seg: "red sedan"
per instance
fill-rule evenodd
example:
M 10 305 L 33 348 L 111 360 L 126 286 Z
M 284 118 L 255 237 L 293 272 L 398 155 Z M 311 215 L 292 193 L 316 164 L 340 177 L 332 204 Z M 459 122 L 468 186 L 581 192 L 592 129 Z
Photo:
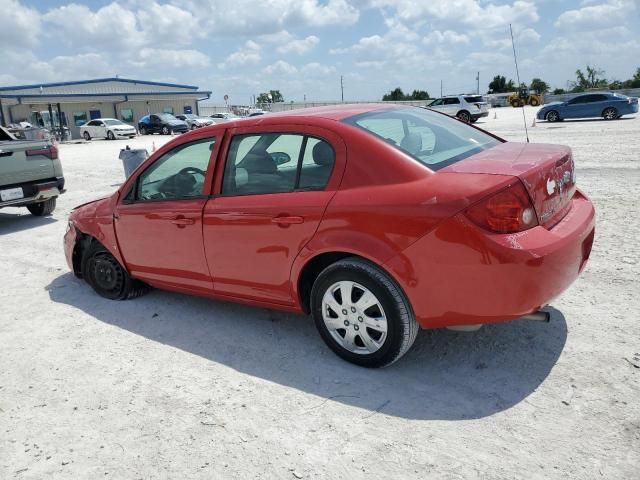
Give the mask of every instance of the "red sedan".
M 64 248 L 70 268 L 99 294 L 110 299 L 132 298 L 145 292 L 148 286 L 313 315 L 318 330 L 329 347 L 341 357 L 359 365 L 377 367 L 393 363 L 411 347 L 419 328 L 466 327 L 524 317 L 545 318 L 539 310 L 576 280 L 590 255 L 595 225 L 593 204 L 577 187 L 571 150 L 564 146 L 511 143 L 439 113 L 419 108 L 378 105 L 346 105 L 288 112 L 229 122 L 199 129 L 169 142 L 142 164 L 112 196 L 77 207 L 71 215 Z

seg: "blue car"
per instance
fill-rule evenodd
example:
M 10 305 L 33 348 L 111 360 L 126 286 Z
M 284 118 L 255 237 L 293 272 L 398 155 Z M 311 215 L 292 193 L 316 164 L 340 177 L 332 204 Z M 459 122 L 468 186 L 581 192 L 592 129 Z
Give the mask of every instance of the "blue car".
M 623 115 L 637 113 L 639 109 L 638 103 L 638 99 L 615 93 L 590 93 L 577 96 L 566 102 L 554 102 L 546 105 L 538 111 L 536 118 L 539 120 L 546 120 L 550 122 L 554 122 L 566 119 L 570 119 L 596 117 L 601 117 L 607 120 L 611 120 L 619 118 Z

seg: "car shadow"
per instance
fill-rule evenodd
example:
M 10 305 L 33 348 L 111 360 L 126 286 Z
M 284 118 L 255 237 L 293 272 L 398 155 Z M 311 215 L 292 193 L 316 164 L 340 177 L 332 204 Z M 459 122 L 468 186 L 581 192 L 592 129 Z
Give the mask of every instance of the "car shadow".
M 564 123 L 578 123 L 601 122 L 606 122 L 608 123 L 620 121 L 627 121 L 632 120 L 636 117 L 624 117 L 613 120 L 607 120 L 603 118 L 596 118 L 574 119 L 562 119 L 561 122 Z M 557 122 L 550 122 L 546 120 L 536 120 L 539 122 L 543 122 L 551 124 Z
M 4 235 L 42 226 L 57 222 L 55 218 L 49 216 L 39 217 L 30 214 L 26 208 L 23 208 L 24 212 L 18 213 L 0 213 L 0 235 Z
M 311 319 L 307 317 L 156 290 L 134 301 L 116 302 L 98 297 L 86 283 L 69 273 L 56 277 L 46 288 L 52 301 L 74 307 L 103 322 L 259 378 L 303 391 L 318 397 L 306 410 L 310 413 L 331 401 L 362 408 L 362 419 L 378 412 L 407 419 L 440 420 L 459 420 L 485 417 L 509 408 L 525 399 L 540 386 L 558 360 L 566 341 L 567 327 L 563 313 L 552 309 L 552 321 L 548 324 L 520 320 L 497 325 L 489 325 L 474 333 L 462 333 L 445 330 L 421 331 L 410 353 L 389 368 L 373 370 L 354 366 L 336 357 L 322 342 Z

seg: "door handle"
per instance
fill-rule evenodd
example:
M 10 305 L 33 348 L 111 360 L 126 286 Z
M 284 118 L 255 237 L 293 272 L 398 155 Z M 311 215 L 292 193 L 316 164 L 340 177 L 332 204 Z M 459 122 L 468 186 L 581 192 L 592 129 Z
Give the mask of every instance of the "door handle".
M 286 226 L 294 224 L 302 224 L 304 221 L 303 217 L 297 216 L 278 216 L 271 219 L 272 223 L 276 223 L 280 226 Z
M 195 219 L 187 218 L 180 216 L 171 220 L 171 223 L 180 227 L 183 227 L 187 225 L 192 225 L 195 223 Z

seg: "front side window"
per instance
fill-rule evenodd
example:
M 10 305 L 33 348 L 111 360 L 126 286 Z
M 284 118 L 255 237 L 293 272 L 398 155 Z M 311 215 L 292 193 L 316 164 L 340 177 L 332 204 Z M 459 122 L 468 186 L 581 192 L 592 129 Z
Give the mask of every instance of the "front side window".
M 412 157 L 433 170 L 438 170 L 470 156 L 499 144 L 499 140 L 481 131 L 449 117 L 422 108 L 403 108 L 369 112 L 345 119 L 344 122 L 355 126 L 388 143 Z
M 428 106 L 438 106 L 443 105 L 444 100 L 442 99 L 438 99 L 434 101 Z
M 223 181 L 222 191 L 223 195 L 238 195 L 291 192 L 300 189 L 311 190 L 320 190 L 326 188 L 335 160 L 334 149 L 324 140 L 299 134 L 270 132 L 262 134 L 238 135 L 233 138 L 229 148 Z
M 195 198 L 202 196 L 204 191 L 204 182 L 215 139 L 209 138 L 181 145 L 166 153 L 139 176 L 137 184 L 136 200 L 181 199 Z

